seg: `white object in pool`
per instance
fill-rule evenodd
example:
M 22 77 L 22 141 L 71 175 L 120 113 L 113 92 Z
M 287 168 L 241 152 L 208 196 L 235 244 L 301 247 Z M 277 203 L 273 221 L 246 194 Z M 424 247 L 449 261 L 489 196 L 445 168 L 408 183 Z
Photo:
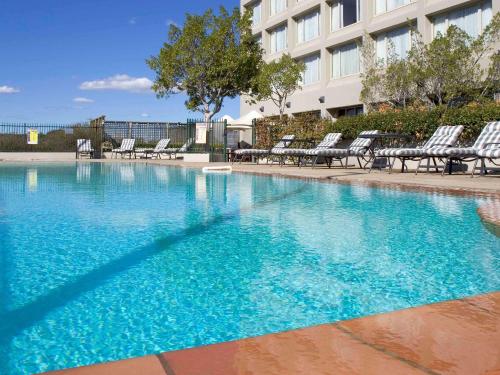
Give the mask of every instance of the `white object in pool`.
M 230 166 L 213 166 L 209 167 L 203 167 L 202 170 L 203 173 L 231 173 L 232 171 L 232 167 Z

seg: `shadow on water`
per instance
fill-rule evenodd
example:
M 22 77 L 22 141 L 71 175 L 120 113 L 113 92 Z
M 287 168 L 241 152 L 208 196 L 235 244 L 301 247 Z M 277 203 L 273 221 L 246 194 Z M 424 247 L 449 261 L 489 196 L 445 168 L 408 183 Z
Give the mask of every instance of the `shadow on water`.
M 300 187 L 290 192 L 276 196 L 268 197 L 255 203 L 251 206 L 228 213 L 217 216 L 210 220 L 187 228 L 178 233 L 159 239 L 148 245 L 135 250 L 79 277 L 75 280 L 54 289 L 30 303 L 17 309 L 3 313 L 0 317 L 0 342 L 2 346 L 24 330 L 41 320 L 53 310 L 64 306 L 81 295 L 100 286 L 118 274 L 154 256 L 167 250 L 172 245 L 203 233 L 209 231 L 211 227 L 230 220 L 246 212 L 250 212 L 254 210 L 304 192 L 309 184 L 304 184 Z

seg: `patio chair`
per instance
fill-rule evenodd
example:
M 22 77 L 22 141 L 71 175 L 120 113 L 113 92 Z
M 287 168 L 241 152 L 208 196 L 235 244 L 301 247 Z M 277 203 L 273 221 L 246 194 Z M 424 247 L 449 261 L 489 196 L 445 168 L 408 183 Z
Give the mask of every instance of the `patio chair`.
M 124 138 L 121 143 L 120 147 L 112 150 L 112 158 L 114 153 L 116 159 L 119 153 L 123 159 L 123 155 L 124 155 L 128 154 L 130 159 L 131 158 L 133 153 L 135 158 L 135 153 L 134 149 L 135 143 L 135 139 L 126 139 Z
M 175 160 L 177 156 L 177 153 L 180 153 L 187 152 L 194 142 L 194 138 L 189 138 L 181 147 L 177 148 L 165 148 L 163 152 L 163 154 L 169 155 L 169 159 L 172 159 L 172 156 Z
M 267 158 L 267 162 L 269 162 L 269 158 L 271 155 L 280 156 L 284 155 L 283 150 L 289 147 L 292 143 L 295 138 L 295 135 L 285 135 L 273 148 L 269 149 L 244 149 L 236 150 L 234 153 L 236 157 L 235 159 L 239 157 L 240 164 L 244 156 L 250 156 L 256 159 L 257 165 L 260 158 L 266 156 Z
M 307 159 L 310 159 L 312 165 L 314 166 L 318 159 L 318 155 L 319 151 L 324 150 L 331 149 L 335 147 L 342 137 L 342 133 L 328 133 L 319 144 L 318 144 L 313 148 L 309 149 L 297 148 L 288 148 L 284 150 L 284 155 L 287 157 L 298 157 L 298 165 L 302 167 L 302 161 L 305 160 L 307 165 Z
M 370 159 L 373 155 L 373 151 L 371 149 L 374 139 L 372 138 L 364 138 L 363 135 L 370 135 L 379 134 L 378 130 L 362 131 L 359 136 L 352 142 L 348 148 L 344 149 L 330 148 L 318 151 L 317 158 L 324 157 L 329 168 L 331 168 L 333 160 L 338 160 L 343 167 L 347 168 L 350 155 L 351 156 L 355 156 L 361 169 L 365 169 L 369 159 L 363 167 L 361 160 L 364 160 L 368 153 Z M 345 167 L 342 162 L 345 157 Z
M 78 159 L 82 156 L 84 155 L 88 155 L 90 157 L 88 158 L 93 158 L 94 154 L 94 150 L 92 147 L 91 140 L 89 139 L 77 139 L 76 154 L 76 159 Z
M 446 157 L 445 165 L 448 165 L 449 174 L 452 174 L 453 161 L 456 161 L 460 163 L 465 162 L 475 161 L 472 171 L 472 176 L 474 175 L 478 162 L 481 161 L 481 173 L 484 173 L 484 160 L 489 159 L 493 162 L 493 158 L 498 158 L 498 153 L 500 153 L 500 121 L 487 123 L 473 145 L 470 147 L 459 147 L 445 148 L 434 151 L 441 157 Z M 444 175 L 446 168 L 443 168 L 442 175 Z
M 440 126 L 422 147 L 412 148 L 389 148 L 380 150 L 376 152 L 376 157 L 384 157 L 388 158 L 389 162 L 389 172 L 392 172 L 395 160 L 396 159 L 401 160 L 402 166 L 402 173 L 406 167 L 406 161 L 410 160 L 417 161 L 416 173 L 418 173 L 422 160 L 427 160 L 427 171 L 429 170 L 431 158 L 433 161 L 437 172 L 438 168 L 435 158 L 439 156 L 444 148 L 448 148 L 455 145 L 464 128 L 461 124 L 457 126 Z M 393 162 L 389 161 L 393 158 Z
M 162 154 L 166 153 L 165 149 L 166 150 L 170 142 L 170 139 L 161 139 L 157 144 L 154 149 L 140 148 L 135 150 L 135 154 L 143 154 L 146 159 L 150 154 L 152 159 L 156 156 L 156 158 L 161 159 L 161 154 Z

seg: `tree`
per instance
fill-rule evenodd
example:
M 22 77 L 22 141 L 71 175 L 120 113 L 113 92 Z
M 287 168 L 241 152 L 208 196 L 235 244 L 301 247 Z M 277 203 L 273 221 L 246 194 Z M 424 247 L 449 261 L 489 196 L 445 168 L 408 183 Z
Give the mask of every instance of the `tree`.
M 262 61 L 262 49 L 251 33 L 251 12 L 247 12 L 242 16 L 236 7 L 231 14 L 222 6 L 218 16 L 210 9 L 202 15 L 187 15 L 182 29 L 174 25 L 170 26 L 167 42 L 162 47 L 158 55 L 147 60 L 147 64 L 157 74 L 152 88 L 159 98 L 182 92 L 187 94 L 186 106 L 189 110 L 202 112 L 207 122 L 221 110 L 225 98 L 232 98 L 249 91 L 254 78 L 257 74 Z
M 500 33 L 500 14 L 496 14 L 481 35 L 474 38 L 455 26 L 450 26 L 444 35 L 438 34 L 430 44 L 424 44 L 421 36 L 416 30 L 412 30 L 412 47 L 406 59 L 390 58 L 384 65 L 376 61 L 370 54 L 374 55 L 372 42 L 367 37 L 362 49 L 362 55 L 364 64 L 363 87 L 360 99 L 371 109 L 375 104 L 386 103 L 396 108 L 405 106 L 410 103 L 424 103 L 431 108 L 438 105 L 453 106 L 480 99 L 491 94 L 498 82 L 498 55 L 493 50 L 498 45 Z M 493 55 L 489 62 L 485 65 L 487 55 Z
M 376 58 L 375 45 L 369 36 L 365 35 L 365 42 L 361 48 L 361 55 L 363 67 L 363 74 L 362 89 L 360 97 L 361 101 L 367 105 L 369 111 L 373 109 L 374 104 L 382 102 L 386 102 L 392 107 L 405 107 L 411 99 L 415 89 L 410 72 L 410 63 L 405 59 L 400 58 L 396 52 L 393 43 L 389 41 L 388 46 L 388 54 L 386 62 Z
M 252 99 L 249 100 L 250 102 L 270 100 L 275 104 L 279 111 L 281 120 L 283 116 L 288 98 L 297 90 L 301 88 L 300 83 L 301 76 L 305 69 L 305 64 L 294 60 L 289 54 L 285 54 L 279 59 L 262 65 L 259 72 L 254 81 Z

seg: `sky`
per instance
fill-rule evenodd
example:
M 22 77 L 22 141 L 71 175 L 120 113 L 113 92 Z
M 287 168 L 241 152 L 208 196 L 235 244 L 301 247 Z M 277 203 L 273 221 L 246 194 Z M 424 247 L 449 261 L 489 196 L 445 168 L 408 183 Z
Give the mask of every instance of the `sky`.
M 154 74 L 145 63 L 146 58 L 158 53 L 167 38 L 168 27 L 172 23 L 182 25 L 186 13 L 201 14 L 208 8 L 218 8 L 221 4 L 230 9 L 239 5 L 239 0 L 20 0 L 2 0 L 0 15 L 0 122 L 73 123 L 104 115 L 110 120 L 163 121 L 184 121 L 189 117 L 202 116 L 186 110 L 184 104 L 185 98 L 183 94 L 178 94 L 167 99 L 158 99 L 150 89 Z M 239 117 L 239 98 L 227 99 L 220 115 L 228 114 L 234 117 Z

